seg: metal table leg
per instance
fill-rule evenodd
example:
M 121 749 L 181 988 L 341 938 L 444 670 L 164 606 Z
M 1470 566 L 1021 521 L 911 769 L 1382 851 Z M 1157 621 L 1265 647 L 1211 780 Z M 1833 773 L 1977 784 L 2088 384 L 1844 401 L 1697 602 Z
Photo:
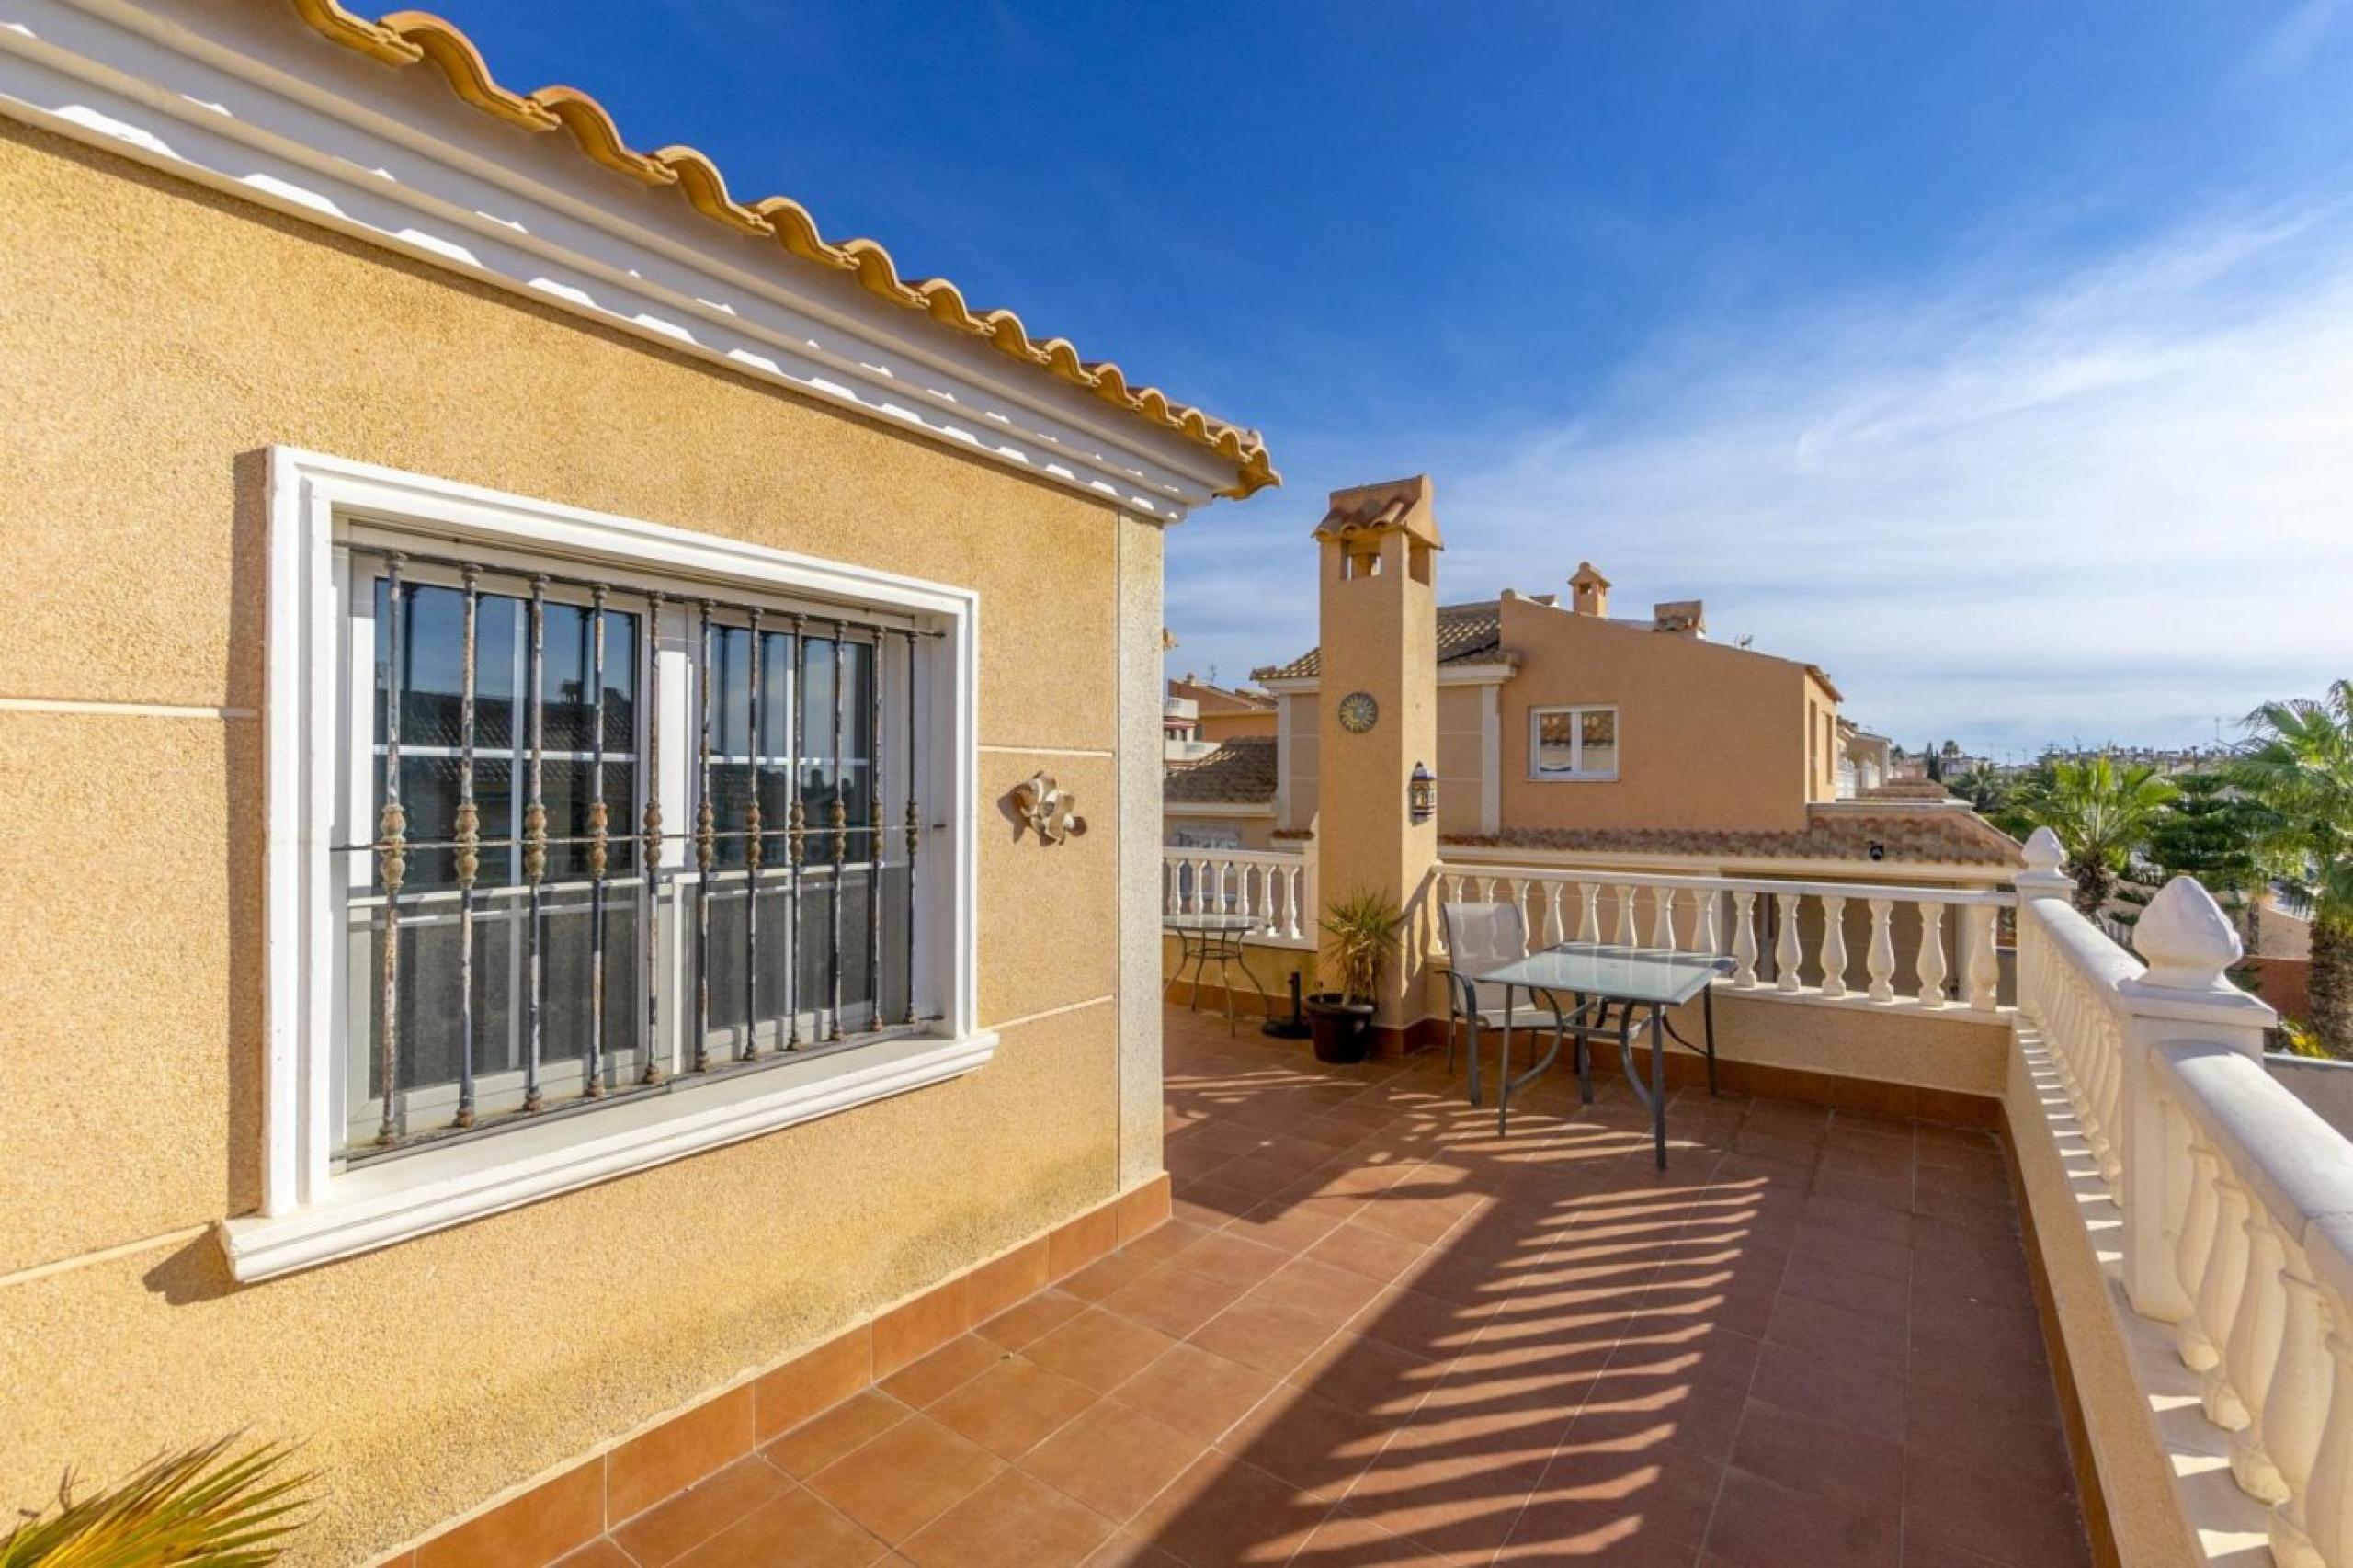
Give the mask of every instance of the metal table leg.
M 1654 1004 L 1651 1008 L 1648 1027 L 1651 1062 L 1653 1128 L 1656 1167 L 1663 1172 L 1667 1165 L 1665 1069 L 1665 1043 L 1663 1035 L 1663 1008 Z

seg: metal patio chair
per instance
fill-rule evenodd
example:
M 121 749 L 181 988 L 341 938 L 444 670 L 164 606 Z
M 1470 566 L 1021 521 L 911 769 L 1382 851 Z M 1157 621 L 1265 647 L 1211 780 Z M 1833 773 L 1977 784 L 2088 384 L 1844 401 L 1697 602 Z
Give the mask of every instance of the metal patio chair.
M 1511 1011 L 1502 1000 L 1487 1006 L 1481 995 L 1480 977 L 1490 971 L 1523 959 L 1528 953 L 1526 920 L 1519 904 L 1509 902 L 1441 903 L 1439 914 L 1449 959 L 1447 1071 L 1452 1072 L 1459 1028 L 1467 1030 L 1468 1093 L 1471 1105 L 1482 1104 L 1479 1035 L 1481 1023 L 1502 1028 Z M 1535 1027 L 1539 1016 L 1532 1005 L 1528 1011 L 1528 1027 Z M 1557 1015 L 1558 1005 L 1546 998 Z

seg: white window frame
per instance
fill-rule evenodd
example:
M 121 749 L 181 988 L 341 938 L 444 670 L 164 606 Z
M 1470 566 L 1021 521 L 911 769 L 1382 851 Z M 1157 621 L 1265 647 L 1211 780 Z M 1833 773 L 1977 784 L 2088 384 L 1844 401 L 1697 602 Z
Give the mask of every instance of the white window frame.
M 991 1060 L 997 1037 L 979 1027 L 976 931 L 979 595 L 965 589 L 283 447 L 268 451 L 266 1050 L 262 1199 L 258 1213 L 222 1221 L 220 1234 L 234 1276 L 248 1281 L 327 1262 L 972 1071 Z M 703 584 L 899 614 L 932 631 L 917 799 L 927 824 L 923 864 L 933 880 L 917 914 L 918 977 L 938 1022 L 930 1032 L 734 1075 L 344 1169 L 335 1163 L 346 1109 L 337 1097 L 341 908 L 330 846 L 345 839 L 341 710 L 349 703 L 347 532 L 420 531 L 474 551 L 615 569 L 665 583 Z M 646 699 L 686 708 L 687 639 L 665 629 L 655 640 L 655 675 Z M 688 746 L 665 741 L 658 783 L 667 801 L 684 799 Z M 673 838 L 663 863 L 683 867 L 688 846 Z M 665 1027 L 681 1028 L 684 1009 L 671 1006 Z
M 1583 765 L 1582 717 L 1589 713 L 1607 712 L 1611 716 L 1616 753 L 1622 759 L 1623 741 L 1620 711 L 1616 704 L 1582 704 L 1531 707 L 1528 711 L 1528 776 L 1532 782 L 1613 782 L 1620 778 L 1620 762 L 1615 760 L 1607 771 L 1586 769 Z M 1571 721 L 1572 766 L 1567 771 L 1544 769 L 1540 765 L 1542 720 L 1552 715 L 1568 715 Z

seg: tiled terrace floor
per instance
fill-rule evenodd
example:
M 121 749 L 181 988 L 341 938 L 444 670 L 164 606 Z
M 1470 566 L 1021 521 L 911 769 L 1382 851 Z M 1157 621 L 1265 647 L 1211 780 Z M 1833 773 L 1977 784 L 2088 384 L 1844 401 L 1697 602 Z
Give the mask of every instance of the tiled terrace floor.
M 1291 1046 L 1172 1010 L 1166 1035 L 1167 1161 L 1178 1198 L 1169 1224 L 815 1420 L 568 1561 L 576 1564 L 1127 1564 L 1527 1562 L 2054 1568 L 2089 1562 L 1999 1148 L 1985 1133 L 1858 1119 L 1802 1105 L 1684 1093 L 1674 1108 L 1672 1169 L 1654 1175 L 1638 1115 L 1614 1081 L 1591 1111 L 1543 1085 L 1501 1143 L 1437 1063 L 1325 1070 Z

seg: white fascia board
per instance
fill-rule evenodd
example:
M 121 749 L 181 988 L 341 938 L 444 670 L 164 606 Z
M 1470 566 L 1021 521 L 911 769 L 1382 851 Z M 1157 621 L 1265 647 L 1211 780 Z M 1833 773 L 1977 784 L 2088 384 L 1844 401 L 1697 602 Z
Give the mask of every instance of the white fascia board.
M 328 44 L 268 7 L 116 0 L 0 0 L 0 111 L 211 187 L 899 426 L 1172 523 L 1233 482 L 1233 469 L 1216 454 L 916 313 L 874 300 L 851 280 L 788 256 L 773 240 L 728 234 L 670 190 L 649 188 L 579 157 L 565 131 L 535 134 L 503 125 L 451 97 L 429 64 L 394 72 Z
M 1258 682 L 1261 688 L 1278 696 L 1315 693 L 1319 688 L 1318 676 L 1263 679 Z
M 1202 802 L 1164 801 L 1163 815 L 1168 819 L 1199 817 L 1237 818 L 1271 818 L 1275 813 L 1272 802 Z

